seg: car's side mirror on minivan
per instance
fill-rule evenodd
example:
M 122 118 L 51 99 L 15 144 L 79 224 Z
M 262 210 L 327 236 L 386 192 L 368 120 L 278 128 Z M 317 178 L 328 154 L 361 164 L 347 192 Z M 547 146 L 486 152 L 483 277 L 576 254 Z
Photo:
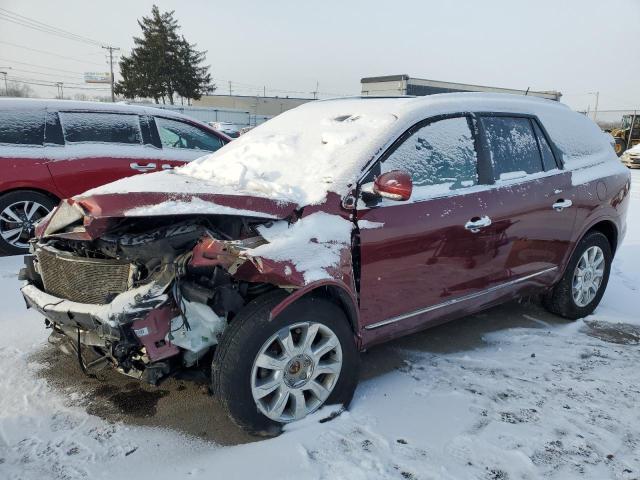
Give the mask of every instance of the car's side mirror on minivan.
M 382 174 L 376 178 L 373 184 L 373 193 L 392 200 L 405 201 L 411 197 L 412 189 L 412 180 L 409 174 L 401 170 L 393 170 Z

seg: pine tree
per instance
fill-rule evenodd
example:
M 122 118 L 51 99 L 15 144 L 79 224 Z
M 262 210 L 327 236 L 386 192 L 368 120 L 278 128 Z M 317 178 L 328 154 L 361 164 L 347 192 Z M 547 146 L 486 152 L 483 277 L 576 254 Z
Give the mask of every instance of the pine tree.
M 161 13 L 158 7 L 154 5 L 150 17 L 143 17 L 138 23 L 142 31 L 142 37 L 134 37 L 134 47 L 129 56 L 122 56 L 120 63 L 120 72 L 123 79 L 115 85 L 115 92 L 127 98 L 153 98 L 156 103 L 169 101 L 172 105 L 176 95 L 189 99 L 198 99 L 204 94 L 214 90 L 208 66 L 202 65 L 205 60 L 206 51 L 199 51 L 182 36 L 178 34 L 179 26 L 173 11 Z

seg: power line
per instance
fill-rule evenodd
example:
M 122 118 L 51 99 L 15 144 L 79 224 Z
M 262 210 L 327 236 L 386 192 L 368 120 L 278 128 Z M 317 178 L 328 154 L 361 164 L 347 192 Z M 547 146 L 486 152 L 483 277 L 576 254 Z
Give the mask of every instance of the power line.
M 103 42 L 70 32 L 62 29 L 16 13 L 0 7 L 0 20 L 3 20 L 42 32 L 57 36 L 63 38 L 80 42 L 87 44 L 98 46 L 102 45 Z
M 110 90 L 109 88 L 103 87 L 87 87 L 80 83 L 69 82 L 51 81 L 39 79 L 35 79 L 15 76 L 11 76 L 7 78 L 12 81 L 36 85 L 53 87 L 63 83 L 65 87 L 74 89 L 97 90 Z
M 30 70 L 23 69 L 19 68 L 12 68 L 12 71 L 14 71 L 32 74 L 36 75 L 45 76 L 51 77 L 53 75 L 51 73 L 45 72 L 41 72 Z M 56 78 L 70 79 L 76 81 L 81 80 L 83 74 L 80 74 L 76 76 L 64 75 L 62 75 L 55 73 Z
M 21 48 L 32 51 L 42 53 L 60 58 L 74 61 L 82 63 L 103 66 L 104 68 L 104 64 L 100 64 L 98 63 L 76 58 L 60 55 L 56 53 L 43 50 L 36 49 L 29 47 L 2 40 L 0 40 L 0 44 L 1 43 L 15 47 Z
M 71 70 L 62 69 L 51 67 L 47 67 L 36 64 L 9 59 L 0 57 L 0 60 L 4 62 L 9 62 L 21 65 L 24 65 L 36 68 L 47 70 L 58 71 L 62 72 L 75 74 L 82 75 L 85 73 L 84 72 L 70 71 Z

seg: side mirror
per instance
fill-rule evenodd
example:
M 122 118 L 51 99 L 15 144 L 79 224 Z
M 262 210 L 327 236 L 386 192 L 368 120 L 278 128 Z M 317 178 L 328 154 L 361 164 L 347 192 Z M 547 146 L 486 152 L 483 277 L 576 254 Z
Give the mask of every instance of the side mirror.
M 412 180 L 409 174 L 400 170 L 394 170 L 384 173 L 377 177 L 373 184 L 373 193 L 380 195 L 381 197 L 399 201 L 406 201 L 411 197 L 412 189 Z

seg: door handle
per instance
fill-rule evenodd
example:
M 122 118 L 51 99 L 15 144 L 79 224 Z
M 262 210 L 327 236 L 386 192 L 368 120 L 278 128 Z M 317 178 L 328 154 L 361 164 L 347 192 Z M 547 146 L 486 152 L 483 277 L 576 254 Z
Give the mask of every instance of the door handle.
M 570 200 L 561 199 L 557 201 L 552 205 L 553 209 L 557 211 L 561 211 L 564 209 L 572 206 L 572 201 Z
M 473 233 L 479 233 L 480 229 L 485 228 L 491 225 L 492 222 L 489 216 L 483 216 L 481 217 L 475 217 L 468 221 L 466 223 L 464 227 Z
M 132 163 L 130 163 L 130 168 L 138 171 L 145 172 L 156 169 L 156 164 L 154 163 L 148 163 L 144 165 L 141 165 L 136 162 Z

